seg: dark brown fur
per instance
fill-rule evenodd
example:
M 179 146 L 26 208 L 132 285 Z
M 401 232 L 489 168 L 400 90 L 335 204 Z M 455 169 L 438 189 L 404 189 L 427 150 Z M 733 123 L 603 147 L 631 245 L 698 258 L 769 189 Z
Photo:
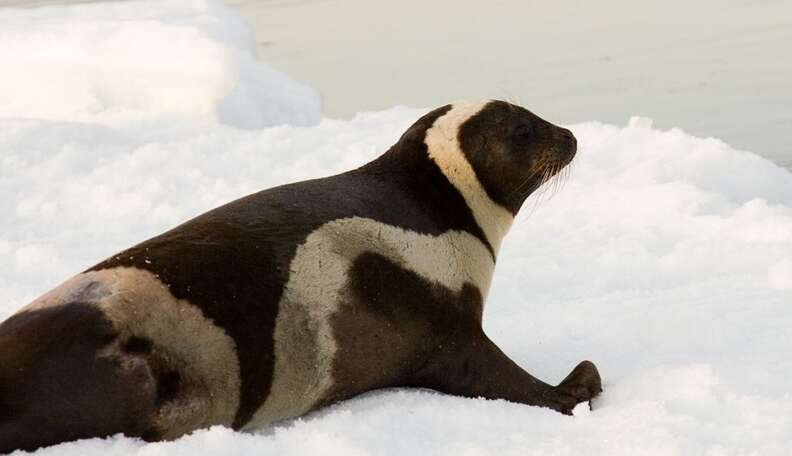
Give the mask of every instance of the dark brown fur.
M 157 390 L 145 388 L 152 374 L 143 358 L 131 357 L 132 362 L 123 365 L 116 359 L 96 356 L 103 348 L 115 340 L 117 334 L 96 308 L 81 302 L 14 315 L 4 322 L 0 334 L 0 410 L 0 452 L 5 453 L 17 449 L 32 450 L 44 445 L 100 435 L 110 435 L 121 432 L 131 436 L 143 436 L 147 429 L 146 421 L 153 411 Z
M 575 405 L 593 398 L 602 390 L 599 375 L 593 364 L 587 361 L 581 363 L 555 388 L 530 375 L 510 359 L 484 334 L 481 324 L 483 305 L 481 293 L 471 284 L 466 284 L 458 294 L 436 283 L 431 283 L 382 256 L 370 253 L 361 255 L 352 268 L 349 281 L 349 301 L 366 304 L 337 314 L 333 324 L 339 346 L 354 348 L 337 354 L 335 374 L 339 387 L 328 402 L 335 402 L 375 388 L 398 386 L 424 387 L 454 395 L 503 399 L 549 408 L 570 415 Z M 344 375 L 349 372 L 362 373 L 354 376 Z M 376 343 L 360 343 L 372 340 Z

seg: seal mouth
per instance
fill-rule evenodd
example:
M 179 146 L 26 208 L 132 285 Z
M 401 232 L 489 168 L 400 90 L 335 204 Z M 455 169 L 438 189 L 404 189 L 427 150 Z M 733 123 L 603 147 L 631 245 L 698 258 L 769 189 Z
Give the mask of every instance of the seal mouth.
M 573 150 L 571 153 L 567 151 L 559 152 L 553 152 L 557 156 L 549 160 L 545 160 L 537 166 L 535 174 L 538 178 L 537 188 L 543 186 L 557 176 L 560 176 L 559 180 L 564 180 L 567 178 L 569 168 L 566 166 L 573 160 L 575 153 Z
M 559 180 L 564 181 L 568 178 L 569 170 L 568 166 L 575 157 L 577 150 L 577 141 L 574 135 L 568 129 L 558 128 L 555 135 L 555 140 L 553 145 L 535 165 L 533 175 L 538 177 L 538 181 L 536 188 L 540 187 L 561 173 Z
M 566 129 L 560 129 L 557 141 L 558 145 L 555 152 L 559 156 L 559 160 L 563 163 L 562 167 L 570 163 L 576 154 L 577 148 L 577 140 L 570 130 Z
M 536 200 L 542 200 L 548 191 L 553 195 L 562 188 L 568 179 L 572 169 L 567 165 L 571 162 L 575 155 L 575 150 L 557 151 L 555 149 L 549 152 L 550 156 L 536 164 L 530 175 L 507 196 L 515 208 L 511 211 L 515 216 L 526 199 L 533 194 L 536 193 L 542 194 Z

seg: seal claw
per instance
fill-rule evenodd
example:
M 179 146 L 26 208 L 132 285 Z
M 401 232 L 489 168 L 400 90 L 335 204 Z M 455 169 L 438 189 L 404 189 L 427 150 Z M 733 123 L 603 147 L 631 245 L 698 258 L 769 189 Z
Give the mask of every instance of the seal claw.
M 601 379 L 597 367 L 590 361 L 586 360 L 579 363 L 562 382 L 559 383 L 555 390 L 559 393 L 559 411 L 570 416 L 575 406 L 579 403 L 588 401 L 591 408 L 591 399 L 595 398 L 603 391 Z

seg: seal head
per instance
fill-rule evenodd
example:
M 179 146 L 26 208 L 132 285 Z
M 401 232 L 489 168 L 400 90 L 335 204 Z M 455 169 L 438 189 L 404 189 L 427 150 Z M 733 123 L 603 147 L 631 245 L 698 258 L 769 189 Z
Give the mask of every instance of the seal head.
M 573 134 L 567 129 L 551 124 L 522 107 L 501 101 L 493 101 L 486 104 L 479 113 L 463 124 L 459 131 L 459 140 L 463 153 L 476 171 L 477 176 L 491 199 L 509 210 L 512 214 L 516 214 L 527 197 L 569 164 L 576 154 L 577 142 Z

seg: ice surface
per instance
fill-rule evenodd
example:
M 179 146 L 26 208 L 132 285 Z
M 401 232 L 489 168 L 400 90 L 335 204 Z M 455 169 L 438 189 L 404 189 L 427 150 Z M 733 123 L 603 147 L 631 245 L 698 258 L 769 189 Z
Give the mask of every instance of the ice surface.
M 215 427 L 172 442 L 148 444 L 124 437 L 68 443 L 39 451 L 51 455 L 329 454 L 360 455 L 451 454 L 608 454 L 789 454 L 792 449 L 792 399 L 789 384 L 792 354 L 792 174 L 751 153 L 739 151 L 718 140 L 696 138 L 680 130 L 655 130 L 647 118 L 623 127 L 592 122 L 570 126 L 580 144 L 571 177 L 560 191 L 550 190 L 528 201 L 503 246 L 485 315 L 485 330 L 519 364 L 546 381 L 559 382 L 580 359 L 593 359 L 603 374 L 605 391 L 589 411 L 579 406 L 574 418 L 514 403 L 448 397 L 430 391 L 396 390 L 374 392 L 299 419 L 246 435 Z M 312 127 L 288 125 L 253 129 L 264 124 L 311 124 L 318 114 L 316 94 L 255 62 L 244 46 L 248 33 L 236 16 L 210 2 L 105 4 L 0 13 L 0 37 L 26 49 L 10 64 L 3 60 L 0 90 L 0 308 L 0 319 L 66 278 L 122 248 L 149 237 L 221 203 L 275 184 L 331 174 L 362 164 L 386 149 L 424 110 L 401 107 L 359 115 L 350 121 L 324 120 Z M 71 65 L 69 55 L 77 55 L 84 65 Z M 14 53 L 2 40 L 0 54 Z M 273 111 L 259 103 L 275 99 Z M 123 76 L 134 67 L 142 73 Z M 146 41 L 157 35 L 157 47 Z

